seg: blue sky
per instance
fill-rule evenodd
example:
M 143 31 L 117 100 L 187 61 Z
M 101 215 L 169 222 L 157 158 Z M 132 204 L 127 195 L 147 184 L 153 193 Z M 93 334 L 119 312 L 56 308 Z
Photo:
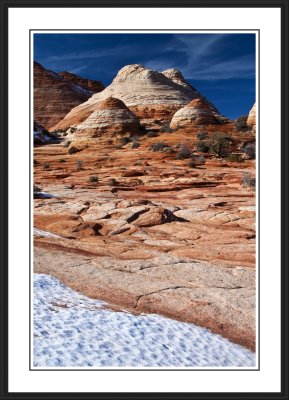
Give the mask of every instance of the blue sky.
M 146 67 L 160 71 L 170 68 L 178 68 L 192 85 L 212 102 L 225 115 L 231 118 L 236 118 L 241 115 L 248 114 L 255 100 L 255 35 L 247 33 L 237 34 L 205 34 L 171 34 L 134 33 L 100 34 L 96 33 L 90 34 L 42 34 L 34 34 L 34 60 L 40 62 L 43 66 L 56 72 L 68 71 L 90 79 L 100 80 L 107 86 L 123 66 L 129 64 L 142 64 Z

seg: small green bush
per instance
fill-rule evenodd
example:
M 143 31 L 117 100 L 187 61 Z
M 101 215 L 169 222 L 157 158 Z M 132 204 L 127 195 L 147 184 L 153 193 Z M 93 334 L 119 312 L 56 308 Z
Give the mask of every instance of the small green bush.
M 164 133 L 171 133 L 175 132 L 179 130 L 179 127 L 173 128 L 171 128 L 169 123 L 165 123 L 160 129 L 159 132 Z
M 77 171 L 83 170 L 83 161 L 81 160 L 77 160 L 76 163 L 76 167 Z
M 50 164 L 47 162 L 45 162 L 43 165 L 43 169 L 47 170 L 48 168 L 49 170 Z
M 206 133 L 208 132 L 199 132 L 198 134 L 197 132 L 197 137 L 199 140 L 203 140 L 206 139 L 208 134 Z
M 208 143 L 204 141 L 201 141 L 196 143 L 196 149 L 198 152 L 207 153 L 208 153 L 210 147 Z
M 252 142 L 247 144 L 240 150 L 243 152 L 248 155 L 250 159 L 255 159 L 256 155 L 256 146 L 255 142 Z
M 98 182 L 99 180 L 99 178 L 97 176 L 93 175 L 91 176 L 89 176 L 89 182 Z
M 192 152 L 190 148 L 186 144 L 182 144 L 177 154 L 176 153 L 176 158 L 177 160 L 181 160 L 186 159 L 192 156 Z
M 65 163 L 67 161 L 64 159 L 60 159 L 59 162 L 61 163 Z
M 156 137 L 160 136 L 159 135 L 159 133 L 153 131 L 149 131 L 148 133 L 147 131 L 147 137 L 151 138 Z
M 111 178 L 110 180 L 109 178 L 108 185 L 111 186 L 116 186 L 118 183 L 116 179 L 115 178 Z
M 68 149 L 68 154 L 74 154 L 80 151 L 79 149 L 73 146 Z
M 254 188 L 255 188 L 256 184 L 256 178 L 251 176 L 247 173 L 245 173 L 241 181 L 241 185 L 245 187 Z
M 233 154 L 229 155 L 226 159 L 226 161 L 233 162 L 242 162 L 244 161 L 241 154 Z
M 120 145 L 124 146 L 130 142 L 131 142 L 131 139 L 129 137 L 125 136 L 126 137 L 122 137 L 119 142 L 120 142 Z
M 187 166 L 190 168 L 196 168 L 197 166 L 196 160 L 193 158 L 188 162 Z
M 166 143 L 162 142 L 158 142 L 156 143 L 155 143 L 151 145 L 150 150 L 155 151 L 153 152 L 159 151 L 161 152 L 162 151 L 169 146 Z
M 38 193 L 42 191 L 42 189 L 38 186 L 34 184 L 33 187 L 33 191 L 34 193 Z
M 215 132 L 211 137 L 209 141 L 209 151 L 219 157 L 224 157 L 229 151 L 231 140 L 231 136 L 220 132 Z
M 248 116 L 246 115 L 242 115 L 236 119 L 234 124 L 236 129 L 239 131 L 247 131 L 249 129 L 247 124 L 247 120 Z
M 134 141 L 131 146 L 132 149 L 135 149 L 139 147 L 140 145 L 140 143 L 135 141 Z

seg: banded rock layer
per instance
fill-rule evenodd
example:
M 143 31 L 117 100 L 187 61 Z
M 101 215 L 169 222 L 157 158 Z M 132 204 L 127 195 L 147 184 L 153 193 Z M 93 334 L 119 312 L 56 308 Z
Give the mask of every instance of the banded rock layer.
M 141 65 L 135 64 L 123 67 L 109 86 L 101 92 L 94 95 L 87 101 L 71 110 L 65 118 L 53 128 L 66 130 L 73 125 L 78 125 L 90 116 L 90 114 L 95 111 L 99 102 L 111 96 L 122 100 L 128 108 L 136 114 L 139 118 L 142 125 L 153 128 L 158 128 L 170 120 L 174 113 L 193 99 L 201 97 L 200 93 L 195 90 L 183 77 L 179 71 L 173 69 L 165 71 L 162 73 L 148 69 Z
M 209 124 L 216 125 L 226 122 L 226 118 L 223 117 L 217 110 L 213 110 L 209 103 L 204 99 L 194 99 L 187 105 L 176 112 L 171 120 L 170 127 L 174 128 L 179 127 L 209 125 Z
M 101 82 L 89 80 L 67 72 L 63 72 L 58 74 L 48 70 L 38 63 L 34 61 L 34 119 L 49 130 L 53 130 L 53 126 L 59 122 L 71 109 L 77 105 L 82 103 L 92 96 L 96 92 L 102 91 L 104 87 Z
M 134 133 L 138 131 L 140 127 L 140 124 L 138 119 L 133 112 L 129 110 L 121 100 L 111 97 L 109 97 L 98 104 L 95 110 L 85 121 L 78 125 L 77 129 L 74 134 L 74 141 L 78 141 L 92 139 L 106 133 L 120 134 L 127 133 Z

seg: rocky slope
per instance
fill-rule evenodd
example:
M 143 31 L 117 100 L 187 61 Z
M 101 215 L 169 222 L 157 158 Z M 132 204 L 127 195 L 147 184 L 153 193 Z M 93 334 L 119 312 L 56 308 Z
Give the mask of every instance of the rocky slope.
M 210 154 L 198 153 L 196 147 L 199 128 L 191 127 L 168 133 L 164 132 L 155 137 L 143 135 L 138 138 L 139 147 L 134 148 L 131 141 L 120 146 L 118 136 L 111 134 L 101 135 L 93 146 L 84 147 L 75 154 L 68 154 L 67 148 L 62 144 L 44 146 L 35 148 L 34 153 L 35 164 L 34 175 L 35 182 L 44 192 L 53 195 L 34 199 L 35 246 L 34 251 L 35 271 L 54 275 L 71 287 L 85 294 L 134 311 L 158 313 L 183 321 L 193 322 L 219 333 L 233 341 L 254 349 L 255 337 L 255 193 L 251 186 L 243 181 L 246 176 L 255 177 L 255 163 L 252 159 L 241 162 L 217 158 Z M 217 130 L 232 134 L 232 151 L 237 152 L 244 140 L 254 140 L 253 134 L 234 131 L 233 124 L 219 125 Z M 180 159 L 176 156 L 183 145 L 191 149 L 197 160 L 192 169 L 190 159 Z M 214 132 L 214 126 L 207 126 L 208 140 Z M 203 160 L 198 161 L 198 156 L 204 156 Z
M 194 99 L 187 105 L 176 112 L 173 117 L 170 124 L 170 128 L 183 127 L 199 126 L 206 125 L 218 125 L 223 123 L 227 120 L 219 113 L 211 108 L 210 104 L 204 99 Z
M 93 139 L 103 135 L 111 133 L 115 135 L 120 134 L 126 134 L 138 132 L 140 128 L 139 120 L 132 111 L 131 112 L 121 100 L 110 97 L 98 103 L 98 104 L 94 111 L 87 119 L 77 126 L 77 129 L 74 134 L 74 144 L 81 142 L 87 142 L 91 139 Z
M 92 96 L 95 93 L 105 89 L 101 82 L 89 80 L 67 72 L 57 74 L 57 73 L 48 70 L 38 63 L 34 61 L 34 78 L 33 82 L 34 100 L 34 119 L 49 130 L 57 123 L 75 106 L 82 103 Z
M 162 73 L 148 69 L 139 64 L 134 64 L 123 67 L 119 72 L 111 84 L 103 91 L 94 95 L 87 101 L 71 110 L 62 121 L 60 121 L 53 129 L 61 129 L 65 130 L 72 126 L 77 125 L 84 121 L 96 109 L 99 102 L 111 96 L 122 100 L 128 108 L 138 116 L 142 125 L 152 128 L 160 128 L 164 123 L 169 121 L 175 112 L 194 99 L 203 97 L 183 78 L 181 72 L 174 69 L 165 71 Z M 215 111 L 213 106 L 209 106 Z
M 247 125 L 253 130 L 257 129 L 256 128 L 256 103 L 255 103 L 249 113 L 247 121 Z

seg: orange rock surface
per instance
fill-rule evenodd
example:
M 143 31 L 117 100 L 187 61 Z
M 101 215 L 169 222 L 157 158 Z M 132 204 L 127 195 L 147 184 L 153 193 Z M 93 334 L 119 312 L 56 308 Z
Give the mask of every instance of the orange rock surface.
M 138 147 L 133 148 L 131 141 L 120 145 L 120 137 L 112 133 L 100 136 L 92 143 L 85 145 L 74 154 L 69 154 L 63 143 L 41 146 L 34 148 L 34 182 L 45 194 L 34 200 L 35 249 L 34 253 L 35 271 L 54 275 L 73 288 L 93 297 L 107 300 L 111 303 L 140 312 L 155 312 L 177 319 L 196 323 L 252 349 L 255 345 L 255 192 L 253 188 L 243 183 L 246 176 L 255 177 L 255 160 L 233 161 L 229 158 L 221 159 L 211 154 L 196 152 L 199 129 L 191 127 L 172 132 L 163 132 L 154 137 L 144 134 L 137 136 Z M 232 135 L 230 153 L 239 154 L 243 142 L 255 139 L 253 134 L 235 132 L 232 124 L 217 126 L 217 130 Z M 177 157 L 180 147 L 185 146 L 195 155 L 196 165 L 190 165 L 191 156 L 182 160 Z M 216 130 L 216 126 L 210 125 L 206 127 L 208 141 Z M 154 145 L 161 142 L 166 145 L 161 151 L 153 151 Z

